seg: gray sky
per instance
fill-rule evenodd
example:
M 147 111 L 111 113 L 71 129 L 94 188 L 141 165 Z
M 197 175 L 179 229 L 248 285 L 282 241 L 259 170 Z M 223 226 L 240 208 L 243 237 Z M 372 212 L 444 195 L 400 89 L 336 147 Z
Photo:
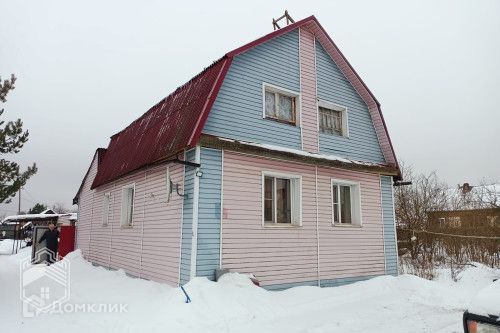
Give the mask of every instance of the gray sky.
M 21 117 L 30 133 L 30 140 L 22 152 L 11 158 L 26 166 L 35 160 L 40 170 L 27 184 L 22 205 L 26 210 L 36 202 L 48 203 L 61 202 L 69 207 L 97 147 L 106 147 L 110 136 L 120 130 L 158 101 L 228 51 L 272 31 L 271 19 L 280 15 L 286 7 L 296 20 L 314 14 L 379 100 L 399 159 L 424 172 L 436 170 L 441 178 L 451 184 L 475 182 L 481 178 L 500 179 L 500 0 L 438 1 L 245 1 L 199 1 L 22 1 L 0 0 L 0 75 L 5 78 L 14 72 L 18 77 L 16 88 L 9 96 L 4 118 L 11 119 Z M 0 205 L 0 213 L 13 214 L 17 208 L 12 205 Z

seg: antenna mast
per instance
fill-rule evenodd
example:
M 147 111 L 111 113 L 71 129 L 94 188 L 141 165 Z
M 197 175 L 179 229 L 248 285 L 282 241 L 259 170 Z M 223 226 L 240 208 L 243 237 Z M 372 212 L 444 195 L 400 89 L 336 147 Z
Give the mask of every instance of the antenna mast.
M 280 21 L 284 19 L 286 19 L 286 25 L 288 25 L 291 23 L 295 23 L 295 22 L 291 16 L 289 14 L 287 10 L 285 10 L 284 14 L 278 18 L 276 19 L 273 18 L 272 22 L 273 26 L 273 29 L 276 30 L 281 29 L 281 28 L 278 23 Z

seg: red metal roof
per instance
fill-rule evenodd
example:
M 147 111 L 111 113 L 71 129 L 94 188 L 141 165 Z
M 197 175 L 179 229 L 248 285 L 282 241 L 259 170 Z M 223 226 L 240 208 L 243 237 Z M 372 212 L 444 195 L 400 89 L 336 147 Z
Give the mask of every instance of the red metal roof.
M 353 85 L 368 106 L 376 109 L 382 119 L 383 125 L 382 135 L 389 146 L 388 150 L 392 153 L 388 162 L 397 166 L 397 162 L 391 142 L 380 109 L 380 105 L 371 92 L 339 50 L 314 16 L 310 16 L 264 36 L 238 48 L 228 53 L 178 89 L 158 103 L 122 131 L 112 136 L 110 143 L 99 165 L 97 174 L 92 185 L 92 189 L 147 165 L 172 156 L 181 152 L 186 148 L 195 146 L 199 139 L 206 120 L 227 72 L 234 57 L 273 38 L 280 36 L 299 27 L 307 29 L 315 34 L 320 42 L 331 55 L 334 60 L 342 62 L 340 68 Z
M 230 62 L 227 57 L 223 57 L 165 98 L 119 133 L 113 135 L 103 159 L 99 166 L 97 174 L 92 185 L 92 189 L 140 168 L 181 152 L 184 148 L 194 146 L 198 140 L 194 133 L 201 133 L 202 126 L 200 119 L 211 107 Z

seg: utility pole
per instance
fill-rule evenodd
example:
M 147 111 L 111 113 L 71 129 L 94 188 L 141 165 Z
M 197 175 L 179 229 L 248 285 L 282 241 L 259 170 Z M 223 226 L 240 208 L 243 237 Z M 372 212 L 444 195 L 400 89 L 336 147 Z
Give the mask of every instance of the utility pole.
M 18 195 L 18 215 L 22 214 L 21 213 L 21 188 L 19 188 Z

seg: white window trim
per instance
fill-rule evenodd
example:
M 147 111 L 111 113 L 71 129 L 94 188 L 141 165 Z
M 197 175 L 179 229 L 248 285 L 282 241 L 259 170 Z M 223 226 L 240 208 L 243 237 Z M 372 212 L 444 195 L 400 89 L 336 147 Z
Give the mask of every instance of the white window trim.
M 133 183 L 122 186 L 121 194 L 121 198 L 122 202 L 121 201 L 120 220 L 120 227 L 123 228 L 132 228 L 133 226 L 133 217 L 135 210 L 135 200 L 136 192 L 135 183 Z M 134 190 L 134 194 L 132 200 L 132 212 L 131 221 L 130 225 L 124 224 L 123 225 L 124 213 L 123 192 L 126 189 L 130 189 L 128 188 L 133 188 Z
M 348 180 L 338 179 L 333 179 L 332 177 L 330 185 L 331 205 L 331 217 L 332 225 L 337 227 L 353 227 L 358 228 L 363 226 L 362 209 L 361 193 L 362 189 L 361 188 L 361 184 L 358 182 Z M 353 213 L 356 213 L 360 220 L 355 223 L 345 224 L 334 222 L 334 218 L 333 185 L 356 186 L 358 187 L 357 194 L 357 201 L 358 203 L 357 207 L 354 207 L 353 202 L 353 198 L 355 194 L 351 189 L 351 217 L 356 215 Z M 358 212 L 353 212 L 355 208 Z
M 103 194 L 103 198 L 102 217 L 102 226 L 104 227 L 108 226 L 109 222 L 109 217 L 111 205 L 111 193 L 109 192 L 107 192 Z M 104 214 L 105 210 L 104 203 L 106 196 L 108 201 L 107 215 Z
M 329 109 L 336 111 L 341 111 L 342 113 L 342 135 L 340 136 L 344 137 L 349 138 L 349 129 L 348 122 L 349 124 L 348 115 L 348 110 L 346 106 L 341 105 L 330 102 L 323 100 L 318 99 L 317 102 L 317 129 L 318 133 L 321 133 L 320 131 L 319 114 L 319 107 L 321 107 Z M 326 134 L 329 135 L 328 133 L 324 133 L 322 134 Z M 331 135 L 335 135 L 333 134 L 329 134 Z
M 166 198 L 167 196 L 166 202 L 169 203 L 171 198 L 172 186 L 172 184 L 170 172 L 170 166 L 167 166 L 166 168 L 165 175 L 166 193 Z
M 267 117 L 266 118 L 265 101 L 265 94 L 266 90 L 271 92 L 280 93 L 287 96 L 295 97 L 295 104 L 296 108 L 295 113 L 295 124 L 288 124 L 292 126 L 300 127 L 301 113 L 301 94 L 298 92 L 270 84 L 263 82 L 262 85 L 262 115 L 263 119 L 272 119 Z
M 271 171 L 262 171 L 261 180 L 261 210 L 262 220 L 261 222 L 263 227 L 291 228 L 302 227 L 302 175 L 291 174 Z M 298 186 L 298 221 L 294 222 L 293 220 L 290 224 L 286 223 L 270 223 L 265 221 L 264 211 L 265 207 L 264 203 L 265 201 L 265 176 L 270 177 L 274 177 L 293 180 L 294 179 L 299 181 Z M 294 210 L 294 201 L 292 197 L 292 210 Z M 276 206 L 274 209 L 275 214 L 277 213 Z

